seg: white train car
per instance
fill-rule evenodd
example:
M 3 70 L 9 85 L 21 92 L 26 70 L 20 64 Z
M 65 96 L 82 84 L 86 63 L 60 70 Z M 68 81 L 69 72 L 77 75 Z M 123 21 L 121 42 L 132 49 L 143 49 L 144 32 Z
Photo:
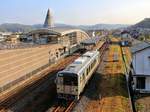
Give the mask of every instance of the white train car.
M 88 82 L 94 72 L 98 66 L 99 62 L 99 55 L 100 55 L 98 51 L 89 51 L 87 52 L 77 59 L 71 64 L 62 71 L 58 72 L 56 80 L 57 90 L 57 92 L 58 98 L 63 99 L 69 100 L 70 99 L 79 99 L 79 95 L 83 92 L 85 86 Z

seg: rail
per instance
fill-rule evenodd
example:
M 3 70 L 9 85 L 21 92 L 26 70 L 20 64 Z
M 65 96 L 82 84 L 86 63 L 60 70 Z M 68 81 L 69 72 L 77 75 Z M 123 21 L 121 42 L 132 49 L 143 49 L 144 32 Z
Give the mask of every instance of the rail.
M 78 101 L 75 100 L 71 101 L 71 102 L 67 104 L 67 106 L 58 105 L 53 111 L 54 112 L 71 112 L 74 106 L 77 102 Z
M 123 59 L 125 69 L 126 83 L 128 91 L 129 99 L 130 99 L 130 103 L 131 107 L 130 105 L 132 112 L 134 112 L 133 105 L 132 104 L 131 95 L 128 82 L 128 75 L 127 77 L 128 73 L 128 68 L 125 61 L 125 56 L 124 58 L 125 53 L 122 48 L 121 46 L 122 61 Z

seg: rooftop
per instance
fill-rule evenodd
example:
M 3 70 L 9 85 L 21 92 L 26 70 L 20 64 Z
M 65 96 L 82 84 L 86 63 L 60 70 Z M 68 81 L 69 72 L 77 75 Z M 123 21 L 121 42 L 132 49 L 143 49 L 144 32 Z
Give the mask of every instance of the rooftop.
M 90 58 L 94 56 L 95 54 L 96 56 L 98 52 L 96 51 L 91 51 L 87 52 L 77 59 L 65 69 L 64 68 L 63 72 L 71 72 L 69 71 L 76 73 L 78 73 L 83 66 L 85 66 L 85 64 L 88 64 Z
M 131 51 L 132 53 L 136 53 L 137 52 L 145 49 L 150 47 L 150 43 L 144 42 L 140 42 L 142 43 L 135 44 L 135 45 L 131 47 Z
M 79 31 L 82 32 L 88 36 L 85 32 L 80 29 L 79 29 L 75 27 L 71 27 L 68 26 L 64 27 L 55 27 L 47 28 L 43 28 L 36 30 L 34 30 L 28 33 L 30 36 L 30 34 L 39 33 L 47 33 L 51 34 L 64 35 L 68 33 Z
M 101 37 L 98 36 L 96 37 L 90 38 L 85 40 L 82 42 L 80 43 L 86 45 L 90 45 L 93 44 L 91 45 L 95 44 L 100 41 L 101 38 L 105 36 L 99 36 Z

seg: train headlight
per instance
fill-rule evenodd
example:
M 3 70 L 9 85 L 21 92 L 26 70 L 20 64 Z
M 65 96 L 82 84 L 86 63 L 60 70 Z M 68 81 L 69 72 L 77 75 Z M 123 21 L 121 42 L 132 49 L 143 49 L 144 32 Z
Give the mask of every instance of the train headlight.
M 78 91 L 77 87 L 75 90 Z
M 72 88 L 72 92 L 75 92 L 79 90 L 76 88 Z
M 78 91 L 78 88 L 74 88 L 74 92 Z

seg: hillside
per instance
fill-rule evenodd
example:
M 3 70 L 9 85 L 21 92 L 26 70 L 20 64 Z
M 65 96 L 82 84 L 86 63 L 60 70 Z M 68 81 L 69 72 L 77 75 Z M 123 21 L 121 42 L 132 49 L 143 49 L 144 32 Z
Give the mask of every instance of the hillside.
M 150 18 L 145 18 L 145 19 L 134 25 L 133 27 L 140 28 L 146 28 L 150 29 Z
M 15 23 L 4 23 L 6 24 L 1 24 L 0 27 L 0 32 L 29 32 L 29 31 L 41 28 L 43 28 L 43 25 L 42 24 L 28 25 L 21 24 Z M 55 26 L 61 27 L 64 26 L 62 27 L 66 26 L 67 27 L 71 25 L 61 24 L 55 24 Z
M 111 30 L 112 29 L 116 29 L 128 27 L 130 25 L 118 24 L 96 24 L 94 25 L 82 25 L 78 26 L 79 28 L 87 30 L 92 30 L 95 29 L 93 30 L 106 29 Z
M 43 27 L 43 25 L 41 24 L 30 25 L 26 25 L 14 23 L 4 23 L 6 24 L 1 24 L 0 27 L 0 31 L 5 32 L 28 32 L 32 30 L 38 29 Z M 94 30 L 107 29 L 109 30 L 112 29 L 124 28 L 128 26 L 129 25 L 115 24 L 104 24 L 88 25 L 82 25 L 76 26 L 64 24 L 58 24 L 58 23 L 54 25 L 57 27 L 74 27 L 79 28 L 85 30 L 91 30 L 96 29 Z
M 1 24 L 0 27 L 0 31 L 7 32 L 27 32 L 33 29 L 33 27 L 29 25 L 25 25 L 14 23 L 4 23 L 6 24 Z

